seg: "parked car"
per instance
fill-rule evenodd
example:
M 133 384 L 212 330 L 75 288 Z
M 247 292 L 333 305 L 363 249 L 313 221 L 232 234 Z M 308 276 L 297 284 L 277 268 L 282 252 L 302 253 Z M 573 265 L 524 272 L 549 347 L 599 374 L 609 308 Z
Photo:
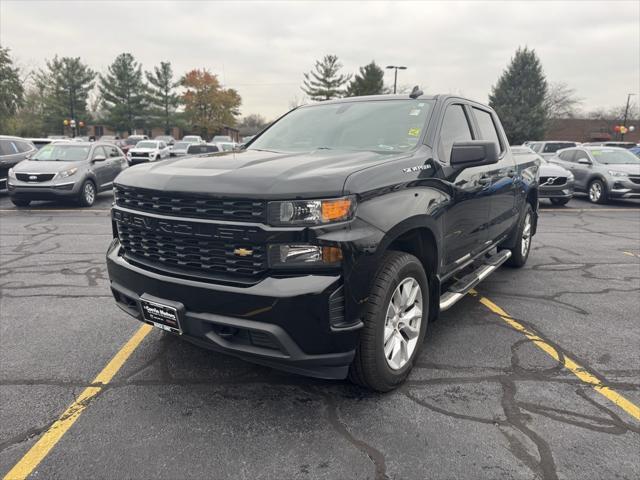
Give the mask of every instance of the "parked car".
M 639 157 L 640 157 L 640 146 L 635 146 L 637 147 L 630 148 L 629 151 Z
M 129 135 L 126 139 L 122 139 L 118 144 L 119 148 L 126 154 L 127 154 L 129 150 L 137 145 L 140 141 L 144 140 L 148 140 L 148 135 Z
M 191 155 L 210 153 L 221 151 L 216 145 L 212 144 L 195 144 L 189 144 L 187 149 L 186 154 Z
M 0 135 L 0 190 L 7 189 L 7 183 L 8 173 L 10 169 L 20 162 L 24 160 L 37 152 L 37 147 L 32 143 L 26 139 L 19 137 Z
M 30 142 L 38 149 L 42 148 L 43 146 L 48 145 L 54 141 L 53 139 L 49 138 L 44 138 L 41 137 L 37 138 L 26 138 L 24 139 Z
M 221 151 L 230 151 L 237 150 L 240 146 L 234 142 L 211 142 Z
M 197 135 L 188 135 L 183 137 L 181 141 L 183 142 L 194 143 L 206 143 L 202 138 L 201 136 Z
M 170 152 L 170 156 L 174 157 L 179 156 L 183 156 L 187 154 L 189 146 L 194 144 L 193 142 L 189 142 L 179 141 L 181 142 L 177 142 L 171 147 Z
M 66 142 L 64 143 L 53 143 L 43 147 L 29 159 L 21 162 L 9 170 L 8 189 L 11 200 L 18 207 L 28 206 L 32 200 L 74 199 L 82 206 L 92 206 L 98 193 L 112 188 L 115 177 L 128 166 L 123 152 L 114 145 L 106 142 Z
M 538 160 L 534 154 L 513 156 L 498 118 L 492 108 L 455 96 L 423 96 L 416 88 L 411 94 L 339 99 L 300 107 L 281 117 L 246 149 L 230 155 L 176 158 L 159 164 L 147 164 L 125 171 L 117 178 L 113 211 L 114 236 L 107 253 L 108 272 L 115 301 L 122 310 L 140 320 L 208 348 L 297 373 L 329 378 L 349 377 L 357 383 L 382 392 L 399 386 L 409 373 L 423 344 L 428 322 L 453 305 L 504 262 L 519 268 L 526 263 L 538 220 Z
M 535 155 L 540 159 L 539 178 L 539 199 L 549 199 L 552 204 L 557 205 L 565 205 L 570 201 L 574 194 L 574 176 L 570 171 L 556 164 L 551 163 L 525 146 L 512 146 L 511 150 L 514 155 Z
M 162 141 L 166 143 L 169 147 L 175 144 L 175 138 L 169 135 L 160 135 L 162 136 L 157 136 L 153 139 L 157 141 Z
M 594 203 L 606 203 L 609 199 L 618 198 L 640 198 L 640 158 L 626 149 L 615 147 L 581 146 L 582 147 L 562 150 L 551 161 L 571 171 L 575 178 L 575 190 L 588 193 L 589 200 Z
M 537 142 L 526 142 L 529 144 L 527 146 L 542 157 L 546 159 L 552 158 L 558 150 L 566 148 L 574 147 L 578 146 L 577 142 L 569 141 L 539 141 Z
M 147 162 L 153 162 L 169 158 L 170 154 L 170 149 L 164 141 L 147 140 L 139 141 L 139 142 L 127 152 L 127 158 L 130 165 Z
M 635 142 L 612 141 L 606 141 L 602 142 L 590 142 L 582 144 L 585 146 L 596 146 L 617 147 L 629 149 L 633 148 L 637 146 Z
M 115 135 L 102 135 L 99 140 L 102 142 L 115 143 L 120 140 L 122 140 L 119 136 Z
M 211 143 L 215 143 L 222 142 L 230 143 L 234 141 L 232 139 L 230 136 L 226 135 L 217 135 L 212 138 Z

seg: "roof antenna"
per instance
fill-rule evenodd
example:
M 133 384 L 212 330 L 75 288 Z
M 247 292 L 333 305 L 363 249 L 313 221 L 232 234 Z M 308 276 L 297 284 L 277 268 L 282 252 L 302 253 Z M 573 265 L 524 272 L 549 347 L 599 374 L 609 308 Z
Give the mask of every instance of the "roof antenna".
M 420 89 L 418 85 L 417 85 L 415 86 L 414 86 L 409 96 L 411 97 L 409 98 L 415 99 L 422 95 L 423 95 L 423 91 Z

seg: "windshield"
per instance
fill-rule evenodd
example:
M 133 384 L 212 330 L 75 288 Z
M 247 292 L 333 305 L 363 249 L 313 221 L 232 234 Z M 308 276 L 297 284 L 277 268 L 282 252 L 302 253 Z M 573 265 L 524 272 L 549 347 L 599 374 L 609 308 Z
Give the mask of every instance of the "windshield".
M 189 142 L 178 142 L 174 144 L 173 149 L 175 150 L 186 149 L 192 144 Z
M 543 150 L 543 153 L 554 153 L 559 150 L 562 149 L 574 147 L 577 145 L 573 142 L 552 142 L 550 143 L 546 143 Z
M 637 157 L 632 153 L 627 150 L 613 150 L 615 149 L 608 150 L 602 149 L 604 150 L 590 150 L 592 155 L 599 163 L 608 164 L 640 164 L 640 158 Z
M 157 148 L 157 142 L 151 141 L 140 141 L 136 144 L 136 148 L 144 148 L 153 149 Z
M 268 129 L 249 146 L 249 150 L 263 150 L 287 152 L 311 151 L 318 149 L 334 149 L 358 151 L 397 152 L 408 151 L 415 147 L 433 105 L 433 101 L 415 100 L 390 100 L 388 101 L 362 101 L 331 104 L 322 104 L 296 109 L 285 116 Z
M 139 138 L 128 138 L 124 140 L 124 143 L 128 145 L 135 145 L 142 140 Z
M 61 144 L 50 144 L 42 147 L 37 154 L 32 157 L 32 160 L 41 161 L 79 161 L 86 160 L 90 150 L 89 146 Z

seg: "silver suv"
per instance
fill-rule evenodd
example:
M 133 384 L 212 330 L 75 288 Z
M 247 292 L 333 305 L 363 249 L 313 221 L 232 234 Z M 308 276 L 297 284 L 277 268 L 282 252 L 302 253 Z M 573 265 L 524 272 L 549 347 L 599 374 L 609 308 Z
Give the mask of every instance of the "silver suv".
M 609 198 L 640 198 L 640 159 L 626 149 L 622 148 L 610 147 L 583 146 L 581 147 L 564 149 L 558 152 L 556 157 L 549 160 L 571 171 L 575 178 L 575 190 L 588 193 L 590 201 L 596 203 L 606 203 Z
M 68 143 L 54 143 L 43 147 L 31 157 L 19 163 L 8 172 L 8 191 L 12 202 L 19 207 L 28 206 L 32 200 L 52 200 L 66 198 L 74 199 L 82 206 L 92 206 L 98 193 L 112 188 L 115 177 L 128 166 L 125 156 L 119 148 L 112 144 L 100 142 L 70 142 Z

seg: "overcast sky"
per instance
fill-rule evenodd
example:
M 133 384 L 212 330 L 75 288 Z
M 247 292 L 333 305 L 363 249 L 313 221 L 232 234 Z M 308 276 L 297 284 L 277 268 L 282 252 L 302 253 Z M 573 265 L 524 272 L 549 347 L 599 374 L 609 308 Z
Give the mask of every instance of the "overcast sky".
M 26 68 L 40 66 L 53 55 L 79 56 L 97 71 L 104 71 L 118 53 L 131 52 L 148 70 L 163 60 L 170 60 L 179 76 L 191 68 L 206 68 L 218 75 L 225 86 L 236 88 L 243 98 L 242 114 L 259 113 L 270 119 L 286 111 L 293 99 L 302 99 L 302 73 L 311 69 L 315 60 L 329 53 L 338 55 L 347 74 L 374 59 L 380 65 L 408 65 L 408 70 L 399 73 L 399 84 L 407 86 L 418 84 L 428 93 L 458 93 L 486 103 L 489 91 L 518 46 L 527 45 L 537 50 L 549 82 L 564 82 L 576 90 L 586 110 L 625 104 L 627 92 L 640 93 L 640 1 L 596 1 L 462 2 L 282 2 L 224 1 L 174 2 L 146 1 L 31 1 L 0 0 L 0 44 L 10 48 L 19 65 Z M 386 83 L 393 84 L 392 72 L 386 74 Z

